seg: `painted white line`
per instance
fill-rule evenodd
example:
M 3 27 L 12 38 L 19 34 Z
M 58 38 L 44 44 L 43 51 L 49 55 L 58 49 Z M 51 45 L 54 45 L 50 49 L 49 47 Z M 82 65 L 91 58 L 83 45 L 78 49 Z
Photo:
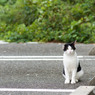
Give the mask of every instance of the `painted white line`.
M 62 57 L 63 59 L 63 56 L 0 56 L 0 58 L 58 58 Z M 78 56 L 78 58 L 87 58 L 85 57 L 91 58 L 95 58 L 95 56 Z
M 64 57 L 62 56 L 0 56 L 0 61 L 46 61 L 44 60 L 49 61 L 63 61 L 64 59 Z M 79 60 L 95 60 L 95 56 L 78 56 Z
M 64 59 L 0 59 L 0 61 L 62 61 Z
M 62 57 L 64 56 L 0 56 L 0 58 L 53 58 L 56 57 L 54 58 L 58 57 L 56 58 Z
M 16 92 L 74 92 L 76 90 L 74 89 L 32 89 L 24 88 L 26 89 L 22 88 L 0 88 L 0 92 L 4 92 L 2 91 L 6 92 L 5 91 L 11 92 L 15 91 Z
M 90 61 L 94 61 L 95 59 L 78 59 L 81 60 L 85 60 Z
M 64 56 L 0 56 L 0 58 L 59 58 Z
M 64 59 L 0 59 L 0 61 L 64 61 Z M 87 60 L 89 61 L 92 60 L 90 61 L 94 60 L 95 60 L 95 59 L 78 59 L 81 60 Z

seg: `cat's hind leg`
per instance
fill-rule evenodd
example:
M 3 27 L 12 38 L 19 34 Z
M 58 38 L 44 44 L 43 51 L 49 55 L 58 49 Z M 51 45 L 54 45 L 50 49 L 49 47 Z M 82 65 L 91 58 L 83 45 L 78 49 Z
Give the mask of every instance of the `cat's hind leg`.
M 77 72 L 76 77 L 76 81 L 77 83 L 79 79 L 83 76 L 84 72 L 83 70 L 79 70 L 81 71 Z

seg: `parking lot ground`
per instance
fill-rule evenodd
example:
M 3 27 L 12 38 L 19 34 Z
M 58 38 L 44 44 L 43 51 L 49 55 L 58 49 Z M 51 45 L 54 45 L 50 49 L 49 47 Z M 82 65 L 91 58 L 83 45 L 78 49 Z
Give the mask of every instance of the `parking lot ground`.
M 62 72 L 63 64 L 62 60 L 56 60 L 52 61 L 48 60 L 40 61 L 42 60 L 32 61 L 26 60 L 22 61 L 22 60 L 19 61 L 15 60 L 11 60 L 7 61 L 3 60 L 0 61 L 0 88 L 9 88 L 28 89 L 55 89 L 53 90 L 60 89 L 66 89 L 70 90 L 71 89 L 73 90 L 80 86 L 88 85 L 91 79 L 95 74 L 95 60 L 91 59 L 91 58 L 88 54 L 89 50 L 95 45 L 92 44 L 88 45 L 82 44 L 78 44 L 76 45 L 77 49 L 77 52 L 78 56 L 88 56 L 87 58 L 92 60 L 80 60 L 80 62 L 84 70 L 84 75 L 78 83 L 71 85 L 73 84 L 64 84 L 64 79 L 62 75 Z M 45 44 L 18 44 L 15 43 L 11 44 L 2 44 L 0 47 L 0 56 L 38 56 L 62 56 L 63 54 L 62 48 L 63 44 L 60 43 L 56 44 L 49 43 Z M 39 92 L 19 91 L 20 92 L 14 91 L 0 91 L 1 95 L 69 95 L 70 92 Z

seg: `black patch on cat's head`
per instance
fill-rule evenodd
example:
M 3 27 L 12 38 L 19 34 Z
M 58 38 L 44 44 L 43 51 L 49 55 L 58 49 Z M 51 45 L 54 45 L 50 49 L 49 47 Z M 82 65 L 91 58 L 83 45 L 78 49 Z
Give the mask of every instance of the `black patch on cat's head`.
M 66 43 L 64 46 L 63 52 L 64 50 L 65 52 L 68 48 L 68 46 L 71 46 L 73 50 L 77 49 L 75 47 L 75 42 L 71 42 L 73 43 Z

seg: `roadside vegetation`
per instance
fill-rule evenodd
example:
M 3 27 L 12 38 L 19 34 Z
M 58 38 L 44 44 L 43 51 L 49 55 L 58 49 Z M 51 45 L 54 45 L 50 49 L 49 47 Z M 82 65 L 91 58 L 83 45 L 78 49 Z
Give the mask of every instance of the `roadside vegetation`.
M 76 40 L 78 41 L 76 42 L 89 43 L 94 43 L 95 41 L 95 1 L 93 0 L 0 0 L 0 40 L 4 40 L 10 42 L 27 42 L 31 41 L 36 42 L 34 41 L 43 42 L 70 42 Z

